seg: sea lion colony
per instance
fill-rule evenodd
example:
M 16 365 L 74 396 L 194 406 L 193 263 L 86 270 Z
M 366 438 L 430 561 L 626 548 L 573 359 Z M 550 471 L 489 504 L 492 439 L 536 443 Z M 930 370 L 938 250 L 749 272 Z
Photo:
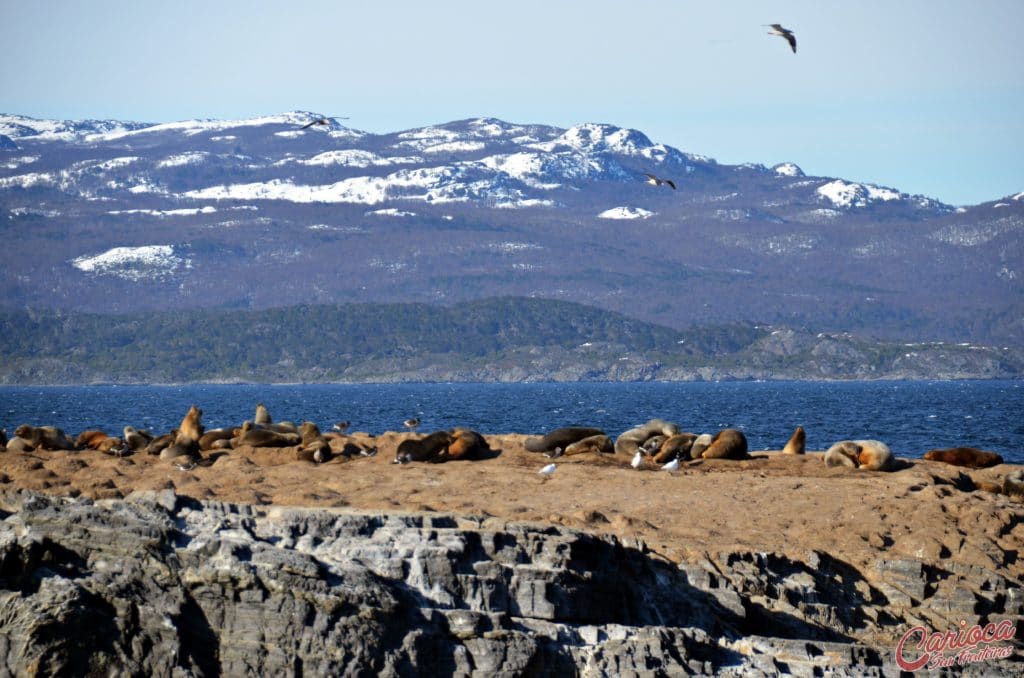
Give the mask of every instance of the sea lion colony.
M 202 423 L 202 409 L 192 405 L 178 427 L 162 435 L 125 425 L 120 436 L 112 436 L 101 430 L 85 430 L 73 438 L 57 427 L 20 424 L 8 440 L 6 430 L 0 429 L 0 450 L 19 452 L 92 450 L 116 456 L 147 454 L 190 467 L 208 465 L 215 458 L 243 446 L 254 448 L 278 448 L 294 461 L 320 464 L 376 455 L 377 449 L 368 433 L 358 438 L 346 432 L 348 425 L 323 433 L 315 423 L 274 422 L 265 406 L 260 402 L 255 409 L 255 416 L 236 427 L 206 430 Z M 580 426 L 559 427 L 544 435 L 527 438 L 523 443 L 525 450 L 542 454 L 548 459 L 584 455 L 632 459 L 629 465 L 638 470 L 672 470 L 710 460 L 748 461 L 759 458 L 751 455 L 745 433 L 731 427 L 712 433 L 684 432 L 678 425 L 656 417 L 613 438 L 599 428 Z M 394 464 L 418 462 L 440 463 L 461 459 L 486 459 L 494 454 L 484 436 L 471 428 L 459 427 L 404 439 L 398 446 Z M 840 440 L 829 447 L 822 456 L 825 466 L 884 472 L 898 470 L 901 463 L 884 442 L 876 440 Z M 999 454 L 968 447 L 929 450 L 921 458 L 968 468 L 987 468 L 1004 463 Z M 783 454 L 805 455 L 806 431 L 799 425 L 783 448 Z M 984 489 L 1020 497 L 1020 479 L 1010 473 L 1003 482 Z

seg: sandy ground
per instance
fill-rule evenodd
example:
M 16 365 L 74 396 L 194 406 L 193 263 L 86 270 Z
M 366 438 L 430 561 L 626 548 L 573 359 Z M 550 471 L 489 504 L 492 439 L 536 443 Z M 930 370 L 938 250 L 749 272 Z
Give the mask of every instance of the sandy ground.
M 674 561 L 693 561 L 704 555 L 736 550 L 775 551 L 803 559 L 816 548 L 862 568 L 880 558 L 916 557 L 934 562 L 945 558 L 998 571 L 1011 578 L 1024 579 L 1024 502 L 974 488 L 974 481 L 998 481 L 1020 466 L 1006 465 L 975 471 L 918 459 L 904 460 L 902 470 L 886 473 L 824 467 L 820 452 L 799 456 L 757 451 L 749 461 L 707 460 L 693 463 L 672 474 L 653 467 L 634 470 L 621 455 L 584 454 L 560 459 L 550 479 L 537 473 L 549 460 L 523 448 L 524 434 L 486 435 L 493 452 L 488 459 L 393 465 L 397 444 L 415 434 L 387 433 L 374 437 L 355 432 L 352 439 L 377 444 L 377 457 L 338 458 L 322 465 L 294 460 L 294 448 L 245 448 L 210 454 L 213 463 L 183 472 L 172 462 L 143 454 L 119 458 L 98 452 L 0 452 L 0 491 L 24 488 L 62 495 L 99 499 L 124 497 L 136 490 L 170 490 L 194 498 L 246 503 L 400 511 L 443 512 L 521 522 L 551 523 L 644 541 L 649 548 Z

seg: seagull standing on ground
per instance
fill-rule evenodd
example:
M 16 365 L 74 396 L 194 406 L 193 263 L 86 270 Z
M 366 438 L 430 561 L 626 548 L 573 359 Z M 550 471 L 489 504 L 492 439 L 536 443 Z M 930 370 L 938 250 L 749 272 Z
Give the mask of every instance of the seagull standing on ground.
M 783 27 L 779 24 L 771 24 L 770 26 L 773 30 L 768 32 L 769 35 L 775 35 L 785 38 L 791 47 L 794 54 L 796 52 L 796 41 L 795 34 L 790 30 Z
M 550 463 L 540 469 L 538 473 L 542 476 L 542 480 L 546 480 L 552 476 L 556 469 L 556 464 Z
M 680 464 L 680 460 L 678 456 L 672 460 L 661 467 L 661 469 L 670 473 L 673 473 L 679 469 Z
M 653 174 L 644 172 L 646 173 L 643 174 L 647 177 L 646 182 L 647 183 L 655 186 L 666 185 L 670 186 L 673 190 L 676 190 L 676 186 L 674 182 L 670 179 L 663 179 L 658 177 Z
M 632 460 L 631 463 L 632 468 L 636 469 L 639 468 L 642 463 L 644 455 L 642 451 L 638 450 Z
M 420 418 L 409 418 L 404 421 L 403 424 L 405 427 L 411 431 L 414 431 L 420 424 Z
M 350 421 L 345 421 L 343 422 L 338 422 L 333 425 L 334 429 L 344 434 L 348 429 L 350 425 Z

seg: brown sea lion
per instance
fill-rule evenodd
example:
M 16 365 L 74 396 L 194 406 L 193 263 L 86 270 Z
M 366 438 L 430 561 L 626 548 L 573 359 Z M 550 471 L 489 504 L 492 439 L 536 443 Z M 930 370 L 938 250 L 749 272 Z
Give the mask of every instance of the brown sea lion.
M 958 448 L 938 449 L 930 450 L 923 455 L 925 460 L 938 461 L 957 466 L 972 468 L 985 468 L 1002 464 L 1003 460 L 999 454 L 970 447 L 956 447 Z
M 1024 470 L 1016 470 L 1005 477 L 1003 481 L 1002 488 L 1004 494 L 1014 499 L 1024 501 Z
M 241 445 L 248 445 L 254 447 L 287 447 L 301 444 L 301 436 L 297 433 L 281 433 L 268 429 L 254 429 L 247 432 L 241 437 L 233 439 L 234 443 L 233 447 L 237 447 Z
M 628 430 L 619 435 L 615 442 L 615 453 L 632 456 L 648 439 L 657 435 L 668 437 L 679 433 L 679 427 L 675 424 L 662 419 L 655 418 L 640 426 Z
M 29 442 L 34 449 L 57 450 L 75 450 L 75 445 L 61 429 L 51 426 L 35 427 L 24 423 L 15 430 L 15 435 Z
M 260 425 L 268 425 L 272 423 L 272 420 L 268 410 L 263 403 L 257 403 L 253 423 Z
M 35 450 L 30 441 L 27 440 L 18 436 L 15 436 L 8 440 L 5 447 L 6 451 L 11 452 L 22 452 L 20 453 L 32 452 Z
M 84 430 L 75 439 L 75 446 L 79 449 L 91 449 L 95 450 L 101 443 L 109 437 L 104 431 L 98 430 Z
M 677 458 L 684 459 L 689 459 L 690 451 L 694 442 L 699 437 L 695 434 L 691 433 L 680 433 L 669 437 L 661 444 L 652 459 L 655 463 L 662 464 Z
M 198 445 L 198 441 L 190 438 L 182 438 L 179 433 L 179 436 L 175 443 L 163 449 L 159 454 L 160 459 L 169 460 L 173 459 L 180 461 L 182 457 L 186 457 L 190 460 L 197 461 L 202 458 Z
M 6 445 L 8 441 L 5 428 L 0 428 L 0 450 L 6 450 Z
M 201 450 L 206 451 L 213 449 L 216 442 L 225 440 L 229 441 L 234 435 L 234 431 L 223 428 L 208 430 L 201 436 L 198 442 Z
M 864 470 L 888 471 L 893 469 L 895 459 L 890 449 L 885 443 L 875 440 L 857 440 L 853 441 L 841 441 L 835 444 L 826 451 L 824 459 L 827 466 L 848 466 Z
M 702 452 L 702 459 L 749 459 L 747 439 L 743 433 L 737 429 L 723 429 L 713 436 L 710 446 Z
M 122 439 L 115 437 L 107 437 L 97 445 L 94 449 L 102 453 L 120 456 L 124 456 L 130 454 L 131 450 L 127 447 Z
M 782 450 L 783 454 L 801 455 L 805 454 L 805 448 L 806 436 L 804 428 L 798 425 L 794 432 Z
M 476 458 L 490 452 L 491 448 L 482 435 L 474 430 L 466 428 L 456 428 L 451 431 L 451 441 L 446 452 L 447 460 Z
M 170 432 L 156 437 L 146 446 L 146 453 L 150 455 L 158 455 L 165 449 L 174 444 L 178 434 L 178 429 L 174 429 Z
M 704 451 L 711 445 L 713 437 L 711 434 L 706 433 L 698 436 L 694 441 L 690 449 L 690 459 L 692 460 L 701 459 Z
M 557 448 L 565 449 L 570 445 L 587 437 L 604 434 L 603 430 L 597 428 L 572 426 L 557 428 L 551 431 L 542 437 L 527 438 L 524 442 L 524 446 L 528 451 L 545 453 L 552 452 Z
M 333 459 L 333 452 L 328 441 L 322 437 L 316 437 L 308 443 L 305 443 L 295 451 L 296 460 L 317 463 L 324 463 Z
M 420 439 L 411 439 L 405 440 L 399 444 L 393 464 L 404 464 L 413 461 L 428 461 L 446 453 L 448 446 L 451 442 L 451 435 L 446 431 L 436 431 Z
M 593 453 L 614 454 L 614 444 L 609 436 L 603 434 L 599 434 L 582 439 L 565 447 L 563 454 L 568 456 L 585 453 Z
M 194 405 L 192 405 L 179 426 L 177 436 L 176 442 L 188 439 L 198 442 L 204 433 L 204 429 L 201 423 L 202 410 Z

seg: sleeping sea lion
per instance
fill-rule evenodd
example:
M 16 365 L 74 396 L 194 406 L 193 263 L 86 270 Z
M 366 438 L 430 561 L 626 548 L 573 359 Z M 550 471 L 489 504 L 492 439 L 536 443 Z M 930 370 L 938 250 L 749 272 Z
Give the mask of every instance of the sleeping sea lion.
M 523 443 L 527 451 L 547 453 L 559 448 L 565 449 L 570 445 L 587 437 L 604 434 L 604 430 L 588 427 L 578 427 L 577 426 L 556 428 L 542 437 L 527 438 Z
M 640 426 L 628 430 L 619 435 L 615 442 L 615 453 L 619 454 L 632 455 L 649 439 L 654 436 L 659 435 L 668 437 L 679 433 L 678 425 L 661 419 L 655 418 Z
M 253 429 L 238 438 L 232 439 L 236 442 L 232 447 L 237 447 L 241 445 L 248 445 L 254 447 L 287 447 L 301 444 L 301 436 L 297 433 L 280 433 L 276 431 L 268 429 Z
M 84 430 L 75 439 L 75 446 L 79 449 L 97 449 L 97 446 L 109 437 L 104 431 L 98 430 Z
M 783 454 L 801 455 L 805 454 L 805 447 L 806 435 L 803 426 L 798 426 L 782 450 Z
M 705 433 L 698 436 L 694 441 L 690 449 L 690 459 L 692 460 L 701 459 L 704 451 L 712 444 L 713 435 Z
M 892 470 L 894 462 L 894 457 L 890 449 L 885 443 L 875 440 L 859 440 L 851 441 L 847 440 L 836 443 L 826 451 L 824 459 L 827 466 L 847 466 L 864 470 L 887 471 Z
M 207 451 L 214 448 L 214 443 L 225 440 L 229 441 L 234 435 L 234 431 L 223 428 L 220 428 L 207 431 L 198 440 L 201 451 Z
M 126 446 L 133 451 L 139 451 L 145 449 L 153 439 L 155 437 L 148 431 L 138 430 L 131 426 L 125 426 L 123 429 L 123 439 Z
M 34 449 L 57 450 L 75 450 L 75 445 L 66 435 L 63 430 L 52 426 L 35 427 L 24 423 L 15 430 L 15 435 L 29 442 Z
M 685 459 L 689 459 L 690 451 L 694 442 L 699 437 L 695 434 L 691 433 L 680 433 L 669 437 L 662 443 L 653 457 L 654 463 L 663 464 L 676 458 Z
M 403 464 L 413 461 L 429 461 L 440 455 L 445 454 L 451 441 L 451 435 L 445 431 L 436 431 L 420 439 L 411 439 L 405 440 L 398 446 L 394 463 Z
M 461 459 L 474 459 L 492 450 L 482 435 L 474 430 L 466 428 L 456 428 L 451 431 L 451 441 L 448 446 L 446 456 L 448 460 Z
M 740 460 L 749 459 L 747 439 L 743 433 L 736 429 L 724 429 L 713 436 L 710 446 L 702 452 L 702 459 L 735 459 Z
M 178 430 L 174 429 L 170 432 L 156 437 L 146 446 L 146 453 L 149 455 L 158 455 L 165 449 L 173 444 L 177 438 Z
M 1002 464 L 1003 460 L 999 454 L 970 447 L 958 447 L 945 449 L 934 449 L 924 453 L 923 458 L 927 460 L 943 462 L 957 466 L 972 468 L 985 468 Z
M 602 434 L 587 437 L 573 443 L 564 448 L 563 454 L 566 456 L 591 452 L 609 454 L 614 453 L 614 445 L 610 437 Z

